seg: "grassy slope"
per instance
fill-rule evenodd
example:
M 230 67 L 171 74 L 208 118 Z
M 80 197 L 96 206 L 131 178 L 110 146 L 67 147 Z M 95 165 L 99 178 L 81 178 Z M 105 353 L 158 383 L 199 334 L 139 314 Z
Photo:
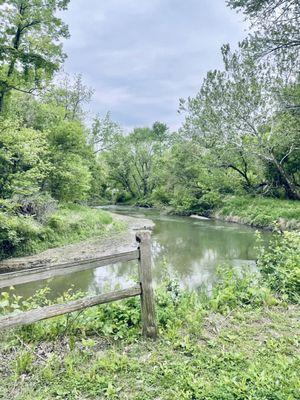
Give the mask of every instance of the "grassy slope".
M 4 258 L 10 254 L 16 256 L 32 254 L 51 248 L 77 242 L 92 237 L 102 237 L 123 229 L 123 225 L 119 222 L 114 221 L 110 214 L 102 210 L 76 205 L 61 206 L 44 224 L 39 223 L 31 217 L 27 217 L 0 215 L 2 224 L 0 235 L 0 239 L 2 239 L 2 255 L 0 250 L 0 256 Z M 7 246 L 5 239 L 10 236 L 12 245 Z
M 237 309 L 225 315 L 211 312 L 207 314 L 193 310 L 186 315 L 186 321 L 177 321 L 162 332 L 158 341 L 154 342 L 144 340 L 136 336 L 134 340 L 113 343 L 98 336 L 96 331 L 91 338 L 78 333 L 75 338 L 60 337 L 60 341 L 47 341 L 43 340 L 28 344 L 25 334 L 16 335 L 17 350 L 4 341 L 0 345 L 1 398 L 25 400 L 76 399 L 124 399 L 147 400 L 158 399 L 162 400 L 177 399 L 195 400 L 244 399 L 296 399 L 300 396 L 298 374 L 300 366 L 299 347 L 299 307 L 291 306 L 289 308 L 273 307 L 254 310 L 246 310 Z
M 281 229 L 300 229 L 300 201 L 293 201 L 256 197 L 240 197 L 232 196 L 224 199 L 222 207 L 213 213 L 217 218 L 221 218 L 233 222 L 237 222 L 259 227 L 271 229 L 275 227 L 276 223 Z

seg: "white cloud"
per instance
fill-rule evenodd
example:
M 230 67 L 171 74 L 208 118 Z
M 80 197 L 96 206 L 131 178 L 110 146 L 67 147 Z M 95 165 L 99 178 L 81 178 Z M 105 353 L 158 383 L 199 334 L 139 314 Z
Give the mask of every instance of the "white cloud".
M 111 0 L 103 3 L 98 0 L 79 0 L 70 2 L 70 10 L 64 13 L 63 18 L 70 25 L 71 39 L 65 43 L 65 49 L 69 56 L 65 69 L 72 73 L 82 73 L 87 83 L 96 90 L 91 107 L 94 112 L 105 113 L 108 109 L 121 124 L 128 127 L 150 124 L 156 120 L 162 120 L 174 128 L 180 124 L 181 118 L 177 113 L 178 98 L 195 94 L 200 87 L 201 81 L 209 69 L 218 68 L 221 64 L 220 47 L 225 42 L 236 44 L 245 35 L 243 31 L 245 26 L 240 17 L 226 7 L 225 0 L 149 0 Z

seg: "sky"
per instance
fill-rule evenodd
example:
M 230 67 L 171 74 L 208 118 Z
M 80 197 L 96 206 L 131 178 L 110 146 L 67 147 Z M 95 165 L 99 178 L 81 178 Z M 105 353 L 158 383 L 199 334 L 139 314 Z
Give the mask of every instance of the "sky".
M 224 0 L 71 0 L 68 11 L 63 12 L 62 18 L 69 26 L 71 37 L 64 44 L 64 49 L 68 56 L 63 70 L 73 75 L 81 73 L 86 84 L 94 89 L 94 94 L 89 107 L 91 115 L 97 113 L 103 116 L 110 110 L 113 121 L 117 122 L 127 131 L 138 126 L 150 126 L 156 121 L 164 122 L 173 130 L 179 129 L 184 116 L 178 114 L 179 98 L 185 98 L 196 95 L 208 70 L 223 67 L 220 52 L 221 44 L 230 43 L 234 48 L 245 35 L 246 25 L 242 16 L 227 7 Z

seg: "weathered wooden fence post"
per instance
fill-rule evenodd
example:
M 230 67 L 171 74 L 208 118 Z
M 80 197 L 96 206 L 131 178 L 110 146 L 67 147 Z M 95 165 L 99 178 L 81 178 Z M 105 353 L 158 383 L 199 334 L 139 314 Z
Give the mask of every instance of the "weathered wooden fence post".
M 141 286 L 141 302 L 142 324 L 142 331 L 144 336 L 154 339 L 157 337 L 157 330 L 155 313 L 154 300 L 151 266 L 151 243 L 150 239 L 151 237 L 149 231 L 141 231 L 136 234 L 136 239 L 139 243 L 139 275 Z

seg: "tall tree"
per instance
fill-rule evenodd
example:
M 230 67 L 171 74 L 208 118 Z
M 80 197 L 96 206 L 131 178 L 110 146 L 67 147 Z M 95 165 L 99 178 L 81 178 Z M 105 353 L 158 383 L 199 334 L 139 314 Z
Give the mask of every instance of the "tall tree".
M 252 32 L 249 38 L 244 43 L 252 44 L 251 48 L 262 55 L 274 54 L 279 57 L 281 63 L 288 60 L 292 61 L 291 66 L 297 62 L 299 68 L 300 42 L 300 0 L 227 0 L 227 4 L 232 8 L 244 13 L 251 22 L 252 28 Z
M 46 92 L 44 96 L 44 100 L 49 103 L 53 103 L 59 107 L 63 107 L 64 111 L 64 119 L 73 120 L 83 120 L 85 114 L 84 110 L 84 106 L 90 102 L 92 96 L 94 91 L 89 87 L 84 84 L 81 74 L 75 75 L 73 79 L 67 74 L 64 74 L 58 84 L 54 84 L 48 87 Z
M 199 138 L 208 146 L 219 150 L 219 155 L 224 154 L 224 148 L 228 164 L 228 150 L 235 155 L 232 160 L 236 159 L 236 154 L 241 154 L 245 159 L 250 154 L 266 164 L 271 164 L 279 176 L 288 198 L 293 199 L 299 199 L 300 195 L 296 186 L 285 167 L 286 161 L 300 150 L 299 137 L 299 129 L 297 129 L 297 120 L 293 124 L 293 129 L 286 123 L 282 123 L 283 115 L 279 108 L 275 95 L 276 91 L 282 90 L 281 81 L 274 80 L 271 67 L 267 63 L 257 65 L 255 61 L 242 53 L 231 53 L 228 46 L 223 46 L 223 52 L 225 71 L 210 71 L 207 76 L 197 96 L 189 100 L 186 107 L 187 115 L 184 130 L 188 135 Z M 235 164 L 235 170 L 242 175 L 239 167 Z M 182 108 L 186 105 L 182 104 Z
M 70 0 L 1 0 L 0 13 L 0 113 L 4 108 L 4 102 L 9 93 L 13 90 L 21 91 L 31 93 L 40 86 L 46 80 L 52 77 L 55 71 L 57 71 L 65 56 L 62 49 L 61 39 L 69 37 L 68 27 L 57 15 L 57 11 L 66 9 Z
M 90 136 L 89 140 L 94 149 L 95 153 L 111 149 L 119 140 L 123 134 L 121 127 L 115 122 L 111 118 L 110 112 L 107 112 L 105 116 L 102 118 L 98 115 L 94 118 L 91 129 Z

